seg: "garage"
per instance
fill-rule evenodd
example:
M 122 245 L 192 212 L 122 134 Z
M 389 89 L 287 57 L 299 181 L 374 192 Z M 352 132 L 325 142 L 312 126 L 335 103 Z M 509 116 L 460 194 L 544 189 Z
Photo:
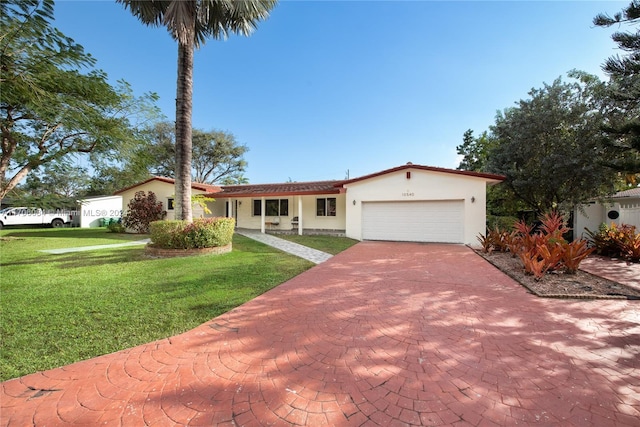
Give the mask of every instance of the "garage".
M 464 242 L 464 200 L 448 200 L 444 201 L 408 201 L 362 202 L 362 239 L 369 240 L 462 243 Z

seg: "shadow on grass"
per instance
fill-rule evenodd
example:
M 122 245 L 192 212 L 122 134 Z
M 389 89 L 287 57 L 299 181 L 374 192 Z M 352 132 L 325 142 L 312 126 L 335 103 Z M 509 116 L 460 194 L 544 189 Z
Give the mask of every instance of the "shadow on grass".
M 24 265 L 58 264 L 54 267 L 64 269 L 113 264 L 118 264 L 132 262 L 145 261 L 150 259 L 144 253 L 144 245 L 139 247 L 126 247 L 114 249 L 101 249 L 83 252 L 78 252 L 63 254 L 49 254 L 43 253 L 33 258 L 9 262 L 4 262 L 0 265 L 4 267 Z
M 101 239 L 125 241 L 132 240 L 140 240 L 150 237 L 145 234 L 121 233 L 113 233 L 104 228 L 95 229 L 65 228 L 54 229 L 50 228 L 23 228 L 11 230 L 5 226 L 3 237 L 15 237 L 62 238 L 85 239 Z

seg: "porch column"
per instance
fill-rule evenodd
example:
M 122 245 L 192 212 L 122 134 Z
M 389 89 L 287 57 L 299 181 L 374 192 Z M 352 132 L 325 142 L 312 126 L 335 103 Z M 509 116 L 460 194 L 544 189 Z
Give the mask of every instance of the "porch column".
M 233 208 L 233 204 L 231 199 L 227 199 L 228 212 L 228 216 L 229 218 L 233 218 L 234 216 Z
M 265 234 L 265 197 L 261 197 L 261 233 Z
M 302 195 L 301 195 L 299 196 L 298 197 L 298 235 L 303 235 L 303 226 L 302 205 Z

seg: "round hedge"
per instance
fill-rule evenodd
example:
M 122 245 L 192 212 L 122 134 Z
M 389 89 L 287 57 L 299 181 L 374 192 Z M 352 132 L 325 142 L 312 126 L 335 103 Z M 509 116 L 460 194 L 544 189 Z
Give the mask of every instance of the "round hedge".
M 235 218 L 219 217 L 211 218 L 199 218 L 190 223 L 178 220 L 169 220 L 155 221 L 150 224 L 150 229 L 151 243 L 154 247 L 170 249 L 183 249 L 206 248 L 225 246 L 231 243 L 234 231 L 235 223 Z

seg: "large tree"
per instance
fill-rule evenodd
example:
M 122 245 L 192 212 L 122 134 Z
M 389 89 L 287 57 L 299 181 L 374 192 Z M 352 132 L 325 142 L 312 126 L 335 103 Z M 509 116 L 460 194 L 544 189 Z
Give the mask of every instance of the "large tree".
M 600 94 L 604 85 L 594 76 L 579 72 L 572 72 L 569 76 L 577 79 L 571 82 L 563 82 L 560 77 L 550 85 L 546 83 L 541 89 L 531 89 L 529 99 L 519 101 L 516 106 L 498 114 L 491 132 L 497 140 L 496 146 L 490 150 L 486 170 L 507 176 L 504 183 L 514 195 L 526 203 L 529 208 L 541 213 L 553 208 L 571 207 L 592 197 L 611 193 L 616 179 L 616 172 L 603 165 L 610 161 L 613 154 L 601 145 L 603 113 Z
M 121 146 L 136 143 L 136 133 L 132 128 L 132 117 L 142 111 L 139 107 L 153 109 L 154 94 L 135 99 L 129 86 L 123 81 L 115 88 L 108 84 L 106 73 L 91 69 L 95 61 L 81 46 L 50 25 L 54 18 L 54 0 L 14 0 L 0 2 L 0 82 L 2 86 L 0 93 L 0 129 L 1 133 L 0 182 L 0 200 L 33 170 L 52 162 L 64 162 L 80 154 L 95 153 L 105 156 L 115 156 Z M 83 74 L 82 69 L 91 70 Z
M 468 129 L 463 136 L 463 144 L 457 146 L 456 149 L 458 155 L 463 156 L 457 169 L 461 170 L 476 171 L 486 171 L 486 166 L 490 150 L 496 143 L 495 138 L 486 131 L 482 133 L 479 137 L 473 137 L 473 129 Z
M 633 32 L 617 31 L 611 36 L 624 53 L 622 57 L 618 55 L 608 58 L 603 66 L 604 71 L 611 77 L 606 95 L 610 105 L 610 109 L 606 117 L 604 128 L 607 133 L 607 144 L 619 154 L 618 158 L 610 165 L 617 170 L 631 174 L 640 174 L 640 29 Z M 598 15 L 594 20 L 595 25 L 605 27 L 624 24 L 632 25 L 640 23 L 640 0 L 633 0 L 626 8 L 612 17 L 604 14 Z
M 220 131 L 212 131 L 206 132 L 195 128 L 192 133 L 192 180 L 196 182 L 214 184 L 228 181 L 242 176 L 247 164 L 243 157 L 248 150 L 246 146 L 238 143 L 232 133 Z M 174 177 L 176 167 L 175 158 L 175 139 L 174 128 L 170 123 L 162 122 L 156 125 L 152 131 L 154 136 L 150 146 L 139 154 L 145 158 L 149 165 L 149 170 L 156 175 Z
M 241 1 L 225 0 L 117 0 L 144 24 L 155 26 L 166 26 L 170 34 L 178 43 L 176 114 L 176 213 L 183 220 L 192 222 L 191 194 L 192 124 L 193 66 L 194 50 L 204 44 L 208 38 L 220 39 L 227 37 L 230 32 L 243 35 L 250 35 L 256 28 L 258 23 L 268 17 L 271 9 L 275 6 L 277 0 L 245 0 Z

